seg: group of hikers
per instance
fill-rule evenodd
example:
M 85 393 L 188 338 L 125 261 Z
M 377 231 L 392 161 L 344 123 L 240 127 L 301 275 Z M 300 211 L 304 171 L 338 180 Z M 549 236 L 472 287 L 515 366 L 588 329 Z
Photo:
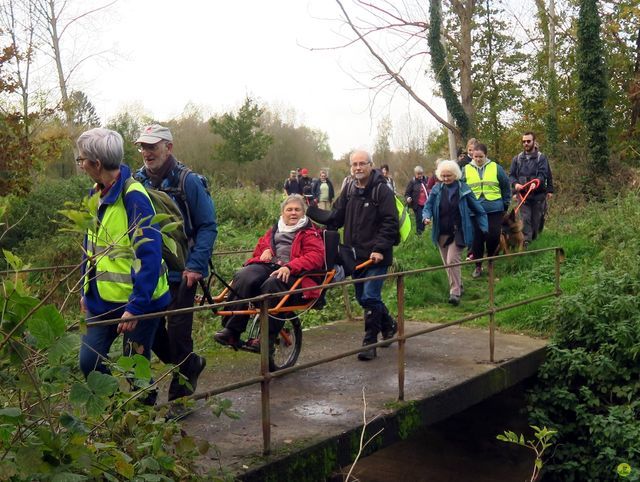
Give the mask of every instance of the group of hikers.
M 134 173 L 123 163 L 124 143 L 119 133 L 98 127 L 85 132 L 78 138 L 76 163 L 95 183 L 90 194 L 99 196 L 98 223 L 87 231 L 84 242 L 81 306 L 89 324 L 80 350 L 80 367 L 86 377 L 93 370 L 109 372 L 106 360 L 113 341 L 123 333 L 125 355 L 138 353 L 150 359 L 152 350 L 163 363 L 176 365 L 168 392 L 169 402 L 193 394 L 207 360 L 193 352 L 193 312 L 136 320 L 136 316 L 193 306 L 198 282 L 208 276 L 210 260 L 217 235 L 216 211 L 205 179 L 182 164 L 173 156 L 173 137 L 168 128 L 157 124 L 146 126 L 135 142 L 144 165 Z M 311 179 L 307 169 L 292 170 L 284 186 L 280 216 L 256 243 L 252 256 L 234 276 L 229 301 L 288 290 L 304 272 L 324 269 L 325 248 L 319 224 L 333 230 L 343 228 L 344 257 L 355 265 L 370 260 L 370 266 L 352 273 L 353 278 L 368 278 L 386 274 L 393 261 L 393 248 L 400 240 L 395 185 L 386 165 L 377 170 L 368 151 L 355 150 L 349 156 L 350 170 L 337 197 L 324 169 L 317 179 Z M 466 155 L 457 161 L 442 160 L 437 165 L 433 179 L 425 179 L 423 169 L 418 166 L 404 196 L 415 213 L 418 235 L 431 223 L 433 241 L 438 247 L 445 264 L 459 263 L 463 249 L 470 247 L 472 256 L 478 261 L 473 277 L 482 275 L 481 257 L 494 254 L 503 214 L 514 196 L 527 196 L 521 208 L 526 242 L 536 238 L 547 194 L 553 192 L 547 158 L 537 150 L 534 133 L 523 134 L 523 151 L 514 157 L 508 176 L 498 164 L 488 159 L 486 145 L 470 139 Z M 398 325 L 382 300 L 383 279 L 369 279 L 354 285 L 357 300 L 364 311 L 364 346 L 395 337 Z M 150 195 L 153 189 L 167 192 L 180 210 L 188 245 L 183 267 L 168 266 L 163 257 L 163 241 L 159 226 L 153 219 L 156 209 Z M 222 329 L 213 336 L 218 343 L 238 347 L 249 316 L 240 314 L 222 318 Z M 450 290 L 449 302 L 457 306 L 463 291 L 459 267 L 447 268 Z M 368 348 L 356 355 L 361 361 L 373 360 L 377 355 L 376 348 Z M 320 289 L 293 296 L 290 302 L 320 297 Z M 271 318 L 269 331 L 272 341 L 284 321 Z M 158 391 L 148 389 L 140 401 L 154 405 Z M 133 250 L 134 256 L 109 256 L 114 245 L 121 250 Z M 179 418 L 187 412 L 175 405 L 167 417 Z M 305 277 L 302 287 L 312 287 L 319 282 Z M 117 324 L 98 323 L 110 319 L 121 319 Z M 241 303 L 229 309 L 241 310 Z

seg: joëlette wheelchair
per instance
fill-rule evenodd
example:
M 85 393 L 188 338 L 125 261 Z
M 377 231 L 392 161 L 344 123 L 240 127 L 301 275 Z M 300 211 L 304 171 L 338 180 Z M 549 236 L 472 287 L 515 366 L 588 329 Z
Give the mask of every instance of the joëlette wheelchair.
M 301 304 L 291 304 L 293 295 L 287 294 L 280 299 L 276 306 L 268 309 L 268 315 L 283 323 L 282 328 L 270 342 L 269 365 L 269 371 L 277 371 L 293 366 L 299 357 L 302 345 L 302 330 L 301 323 L 298 313 L 302 314 L 310 309 L 322 309 L 326 302 L 325 297 L 327 285 L 336 279 L 336 275 L 340 273 L 344 275 L 344 271 L 338 263 L 340 259 L 338 251 L 340 236 L 337 231 L 323 230 L 323 240 L 325 248 L 325 269 L 320 271 L 306 272 L 301 275 L 291 287 L 290 291 L 299 289 L 303 278 L 311 277 L 318 281 L 318 287 L 321 291 L 320 297 Z M 212 312 L 217 316 L 249 315 L 251 318 L 247 326 L 246 338 L 240 340 L 240 345 L 236 348 L 255 353 L 260 353 L 260 308 L 250 303 L 247 309 L 233 310 L 223 308 L 213 308 Z M 212 267 L 208 281 L 200 283 L 203 293 L 199 300 L 199 305 L 220 303 L 228 300 L 228 295 L 233 292 L 233 286 L 222 279 Z M 224 285 L 223 291 L 214 297 L 211 293 L 211 285 L 215 277 Z M 371 264 L 370 260 L 354 267 L 353 271 L 362 269 Z M 234 300 L 240 304 L 243 300 Z

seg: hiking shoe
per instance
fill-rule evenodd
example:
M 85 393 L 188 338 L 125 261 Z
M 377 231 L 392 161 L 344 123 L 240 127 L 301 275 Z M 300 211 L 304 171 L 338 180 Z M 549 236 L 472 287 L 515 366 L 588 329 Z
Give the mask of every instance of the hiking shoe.
M 357 356 L 358 360 L 364 361 L 368 361 L 372 360 L 377 356 L 376 349 L 377 348 L 370 348 L 370 349 L 360 352 L 359 352 Z
M 203 371 L 206 366 L 206 360 L 204 357 L 200 356 L 194 354 L 197 360 L 194 370 L 188 378 L 189 383 L 191 387 L 190 391 L 187 386 L 188 395 L 192 394 L 196 391 L 198 379 L 200 375 Z
M 185 418 L 194 413 L 193 409 L 181 403 L 177 403 L 172 405 L 171 405 L 169 409 L 165 415 L 165 421 L 179 421 Z
M 235 331 L 228 328 L 224 328 L 220 331 L 214 335 L 214 340 L 219 343 L 223 345 L 230 346 L 237 350 L 240 345 L 239 335 Z
M 478 266 L 474 269 L 474 270 L 471 277 L 475 279 L 481 277 L 482 273 L 482 267 Z
M 460 303 L 460 297 L 452 294 L 453 295 L 450 295 L 448 302 L 454 306 L 458 306 Z
M 381 333 L 383 340 L 389 340 L 393 338 L 397 332 L 398 330 L 397 321 L 391 317 L 390 316 L 391 321 L 390 326 L 386 330 L 382 330 L 382 333 Z M 384 348 L 385 348 L 390 346 L 392 342 L 389 342 L 382 345 L 380 346 Z

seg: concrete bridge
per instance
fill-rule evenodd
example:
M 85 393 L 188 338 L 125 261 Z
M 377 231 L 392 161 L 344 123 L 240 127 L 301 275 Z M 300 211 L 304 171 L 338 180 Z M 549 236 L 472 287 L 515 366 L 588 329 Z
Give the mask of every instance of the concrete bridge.
M 216 418 L 206 409 L 199 410 L 182 422 L 186 433 L 210 440 L 220 450 L 220 460 L 201 460 L 204 467 L 221 465 L 244 481 L 323 481 L 340 468 L 351 463 L 358 451 L 363 424 L 363 387 L 365 392 L 367 425 L 365 440 L 373 437 L 364 453 L 370 453 L 407 437 L 419 428 L 447 418 L 500 392 L 535 374 L 544 357 L 546 341 L 515 334 L 495 333 L 495 361 L 490 363 L 489 330 L 454 326 L 408 339 L 405 345 L 404 402 L 398 402 L 398 345 L 378 349 L 378 357 L 370 362 L 359 361 L 353 356 L 274 379 L 270 382 L 271 432 L 271 455 L 262 456 L 261 394 L 259 384 L 235 390 L 221 396 L 231 400 L 240 419 Z M 358 346 L 362 336 L 362 321 L 341 321 L 305 331 L 302 351 L 298 364 L 341 353 Z M 259 373 L 260 357 L 250 353 L 239 353 L 228 366 L 215 366 L 204 373 L 198 388 L 199 392 L 255 376 Z M 433 326 L 424 322 L 405 322 L 405 335 Z

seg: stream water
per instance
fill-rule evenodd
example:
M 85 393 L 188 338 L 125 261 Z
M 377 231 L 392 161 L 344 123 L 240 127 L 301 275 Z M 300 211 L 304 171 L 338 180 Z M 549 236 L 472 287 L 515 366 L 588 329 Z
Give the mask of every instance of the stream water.
M 534 458 L 530 450 L 516 445 L 498 441 L 495 436 L 507 430 L 525 434 L 525 438 L 534 438 L 526 417 L 524 392 L 526 387 L 521 384 L 434 425 L 424 428 L 406 440 L 397 443 L 360 460 L 356 465 L 353 475 L 361 482 L 511 482 L 530 481 Z M 332 480 L 344 480 L 344 476 Z M 348 467 L 341 472 L 348 473 Z

